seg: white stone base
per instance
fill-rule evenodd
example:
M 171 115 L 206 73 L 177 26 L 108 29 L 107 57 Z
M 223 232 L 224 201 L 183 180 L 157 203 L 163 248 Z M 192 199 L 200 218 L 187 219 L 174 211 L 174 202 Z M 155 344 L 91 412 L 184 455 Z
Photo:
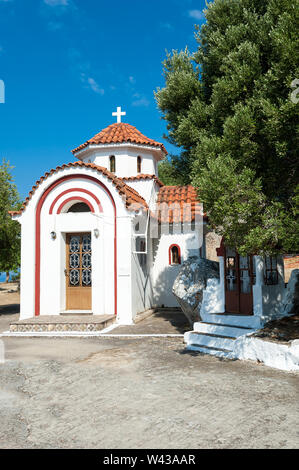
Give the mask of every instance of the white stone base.
M 267 366 L 288 371 L 299 371 L 299 340 L 294 340 L 287 344 L 280 344 L 276 342 L 266 341 L 256 337 L 247 336 L 238 338 L 235 342 L 233 352 L 234 356 L 239 359 L 245 359 L 262 362 Z
M 187 349 L 230 359 L 250 360 L 263 363 L 267 366 L 287 371 L 299 371 L 299 339 L 293 341 L 288 344 L 280 344 L 276 342 L 266 341 L 260 338 L 253 337 L 251 332 L 248 334 L 244 329 L 245 335 L 233 338 L 233 334 L 237 332 L 238 328 L 232 328 L 229 330 L 227 326 L 223 327 L 198 323 L 196 327 L 198 331 L 192 331 L 185 333 L 184 340 L 187 345 Z

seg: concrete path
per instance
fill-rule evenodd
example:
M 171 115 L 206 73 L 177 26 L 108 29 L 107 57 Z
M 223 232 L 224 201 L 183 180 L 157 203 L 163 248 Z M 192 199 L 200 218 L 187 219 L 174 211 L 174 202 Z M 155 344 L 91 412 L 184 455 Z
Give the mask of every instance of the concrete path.
M 4 338 L 5 362 L 0 365 L 0 448 L 156 448 L 185 448 L 189 449 L 216 448 L 299 448 L 299 375 L 270 369 L 263 365 L 249 362 L 221 360 L 211 356 L 187 352 L 181 338 L 106 338 Z M 155 321 L 164 323 L 165 319 L 148 317 L 147 331 L 155 330 Z M 0 331 L 4 329 L 11 314 L 0 315 Z M 171 325 L 178 332 L 179 325 Z
M 154 313 L 148 317 L 134 325 L 128 326 L 118 326 L 108 333 L 109 335 L 122 334 L 184 334 L 185 332 L 190 330 L 190 326 L 186 318 L 182 312 L 177 311 L 161 310 L 157 311 L 159 312 Z

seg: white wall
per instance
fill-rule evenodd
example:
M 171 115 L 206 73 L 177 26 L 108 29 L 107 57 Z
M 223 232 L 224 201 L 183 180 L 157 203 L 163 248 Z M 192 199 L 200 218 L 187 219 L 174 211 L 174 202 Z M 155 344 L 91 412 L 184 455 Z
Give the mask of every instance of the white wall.
M 135 190 L 145 199 L 148 204 L 150 203 L 150 208 L 154 211 L 156 199 L 160 188 L 160 186 L 153 180 L 149 179 L 145 179 L 143 180 L 125 181 L 126 184 L 131 187 Z
M 132 299 L 131 292 L 133 287 L 132 284 L 131 259 L 131 216 L 127 212 L 123 212 L 122 217 L 118 219 L 118 278 L 118 322 L 124 324 L 131 324 L 134 313 L 134 307 L 132 303 Z
M 220 279 L 208 279 L 206 288 L 203 292 L 203 298 L 200 313 L 203 319 L 205 315 L 216 313 L 225 313 L 225 296 L 224 273 L 224 257 L 220 256 L 222 257 L 218 257 L 219 265 L 219 271 Z
M 50 192 L 43 205 L 41 213 L 41 264 L 40 287 L 40 315 L 59 315 L 65 308 L 65 239 L 66 233 L 83 232 L 92 232 L 92 313 L 97 314 L 114 314 L 114 212 L 112 203 L 105 190 L 94 182 L 85 179 L 75 178 L 61 183 Z M 123 321 L 129 321 L 132 316 L 131 291 L 131 274 L 130 270 L 131 256 L 131 248 L 130 243 L 124 243 L 124 240 L 131 240 L 131 232 L 130 218 L 122 200 L 110 180 L 93 170 L 85 168 L 69 168 L 48 177 L 37 189 L 22 215 L 16 218 L 22 223 L 21 295 L 21 318 L 29 318 L 34 316 L 35 278 L 35 212 L 38 201 L 45 190 L 58 179 L 66 175 L 86 174 L 98 178 L 109 190 L 114 198 L 117 211 L 117 226 L 118 240 L 117 244 L 118 274 L 117 280 L 118 294 L 118 317 Z M 87 189 L 100 200 L 103 210 L 102 214 L 91 196 L 83 194 L 93 205 L 96 214 L 89 213 L 66 213 L 56 214 L 59 205 L 71 196 L 82 195 L 79 191 L 65 194 L 55 204 L 53 214 L 48 214 L 53 200 L 63 192 L 72 188 Z M 94 232 L 95 228 L 99 229 L 100 235 L 97 239 Z M 50 235 L 52 231 L 56 232 L 56 240 L 52 239 Z
M 49 195 L 45 201 L 41 214 L 41 305 L 40 315 L 59 315 L 65 308 L 65 281 L 64 270 L 66 266 L 65 249 L 65 237 L 67 233 L 86 232 L 92 232 L 92 309 L 94 314 L 114 314 L 113 292 L 114 278 L 113 261 L 114 257 L 113 206 L 104 189 L 94 182 L 81 179 L 75 179 L 66 181 L 56 187 Z M 48 214 L 52 203 L 59 194 L 75 187 L 89 190 L 100 200 L 103 210 L 102 214 L 92 198 L 84 193 L 84 198 L 88 199 L 93 205 L 95 210 L 95 216 L 91 212 L 85 213 L 67 213 L 55 214 L 59 205 L 70 196 L 83 195 L 79 192 L 68 193 L 57 201 L 53 210 L 53 214 Z M 50 236 L 51 231 L 56 231 L 57 237 L 54 241 Z M 97 239 L 94 234 L 95 227 L 99 229 L 100 235 Z
M 282 309 L 283 301 L 286 289 L 284 279 L 284 265 L 282 256 L 277 257 L 278 285 L 262 285 L 263 311 L 263 316 L 266 321 L 282 316 Z
M 153 264 L 152 272 L 153 296 L 154 306 L 177 307 L 179 306 L 172 292 L 173 283 L 181 268 L 181 265 L 169 265 L 169 247 L 174 244 L 179 245 L 181 250 L 181 264 L 190 256 L 190 251 L 195 250 L 199 255 L 199 238 L 197 232 L 192 232 L 185 234 L 162 234 L 159 243 L 157 252 Z
M 137 254 L 132 252 L 132 298 L 133 318 L 135 318 L 136 314 L 145 311 L 153 306 L 153 293 L 152 280 L 150 274 L 149 265 L 150 253 L 145 254 L 146 262 L 145 268 L 144 270 L 140 262 L 140 256 Z
M 115 175 L 119 177 L 126 177 L 138 175 L 137 170 L 137 157 L 141 155 L 141 173 L 146 174 L 156 174 L 157 168 L 156 161 L 159 156 L 154 150 L 152 151 L 141 146 L 122 146 L 116 145 L 112 145 L 107 148 L 107 146 L 102 148 L 96 146 L 92 149 L 77 155 L 86 163 L 92 163 L 104 167 L 110 171 L 110 162 L 109 157 L 115 155 L 116 167 Z
M 35 258 L 35 230 L 34 211 L 32 207 L 26 209 L 26 213 L 22 217 L 18 217 L 18 221 L 22 221 L 21 228 L 21 265 L 20 288 L 20 319 L 24 319 L 32 317 L 34 313 L 35 299 L 35 272 L 34 268 Z

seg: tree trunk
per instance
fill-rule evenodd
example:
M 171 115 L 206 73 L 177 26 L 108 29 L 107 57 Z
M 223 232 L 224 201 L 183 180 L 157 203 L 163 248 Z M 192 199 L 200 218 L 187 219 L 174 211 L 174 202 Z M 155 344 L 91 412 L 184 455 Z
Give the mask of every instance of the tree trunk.
M 6 272 L 6 278 L 5 282 L 8 283 L 9 281 L 10 276 L 9 272 Z

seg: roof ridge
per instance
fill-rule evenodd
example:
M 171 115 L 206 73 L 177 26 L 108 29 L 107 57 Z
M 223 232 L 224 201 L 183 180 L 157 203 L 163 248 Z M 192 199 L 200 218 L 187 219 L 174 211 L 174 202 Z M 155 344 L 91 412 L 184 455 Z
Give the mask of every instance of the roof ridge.
M 122 177 L 120 178 L 124 181 L 130 181 L 146 179 L 152 179 L 156 181 L 161 187 L 164 187 L 164 183 L 154 174 L 144 174 L 142 173 L 134 176 Z

